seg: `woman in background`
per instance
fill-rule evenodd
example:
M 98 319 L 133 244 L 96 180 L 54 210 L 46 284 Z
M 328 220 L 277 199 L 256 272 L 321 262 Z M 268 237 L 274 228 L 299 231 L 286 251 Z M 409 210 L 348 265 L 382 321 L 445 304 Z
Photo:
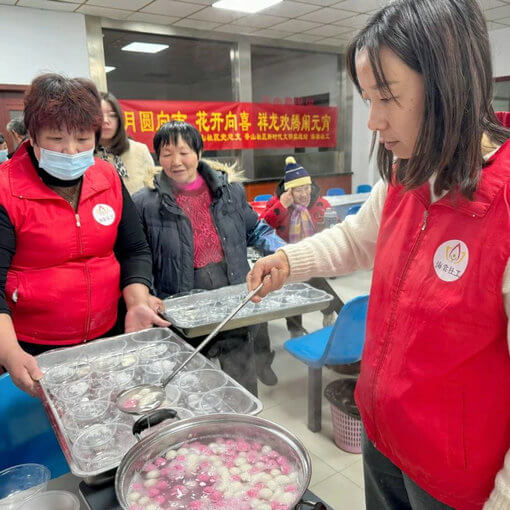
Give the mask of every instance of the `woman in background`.
M 287 242 L 295 243 L 318 232 L 323 221 L 325 212 L 331 205 L 321 196 L 319 187 L 312 181 L 311 177 L 305 168 L 297 163 L 293 156 L 288 156 L 285 161 L 285 170 L 284 177 L 278 184 L 274 195 L 268 202 L 261 218 L 274 228 L 279 236 Z M 323 312 L 323 327 L 333 325 L 338 312 L 343 304 L 327 281 L 323 278 L 312 278 L 308 283 L 316 288 L 326 291 L 334 297 L 329 306 Z M 292 337 L 302 336 L 307 331 L 303 328 L 301 315 L 286 318 L 288 330 Z
M 154 162 L 148 148 L 145 144 L 129 139 L 125 131 L 123 114 L 117 99 L 110 93 L 101 93 L 101 106 L 103 117 L 100 140 L 96 150 L 96 156 L 112 163 L 124 183 L 130 194 L 132 194 L 142 188 L 154 175 Z

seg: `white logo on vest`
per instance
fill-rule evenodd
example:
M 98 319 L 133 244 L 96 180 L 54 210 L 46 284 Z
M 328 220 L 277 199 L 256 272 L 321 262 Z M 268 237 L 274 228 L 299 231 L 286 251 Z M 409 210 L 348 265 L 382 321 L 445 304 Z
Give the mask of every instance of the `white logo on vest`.
M 437 249 L 434 256 L 434 268 L 438 277 L 442 280 L 448 282 L 457 281 L 464 273 L 468 265 L 469 255 L 468 249 L 465 243 L 459 240 L 450 240 L 440 245 Z
M 108 226 L 112 225 L 115 219 L 115 213 L 114 209 L 110 206 L 106 204 L 98 204 L 93 207 L 92 213 L 95 220 L 101 225 Z

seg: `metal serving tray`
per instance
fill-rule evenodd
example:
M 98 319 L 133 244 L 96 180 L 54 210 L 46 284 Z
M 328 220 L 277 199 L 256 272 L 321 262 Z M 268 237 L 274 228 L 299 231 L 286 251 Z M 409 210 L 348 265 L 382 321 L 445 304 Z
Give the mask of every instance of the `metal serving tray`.
M 164 316 L 174 327 L 179 329 L 186 337 L 191 338 L 209 334 L 247 294 L 246 284 L 240 284 L 207 291 L 199 292 L 184 296 L 165 299 L 164 304 L 165 308 Z M 324 291 L 316 289 L 305 283 L 287 284 L 281 289 L 268 295 L 259 303 L 248 303 L 222 330 L 233 329 L 261 323 L 276 319 L 292 316 L 324 309 L 334 297 Z
M 117 394 L 124 389 L 143 383 L 155 384 L 170 373 L 171 366 L 184 360 L 193 348 L 175 333 L 165 328 L 153 328 L 143 331 L 94 341 L 76 346 L 56 349 L 37 356 L 38 363 L 45 375 L 41 381 L 41 391 L 43 403 L 60 445 L 73 474 L 84 479 L 89 484 L 98 484 L 110 479 L 127 451 L 135 442 L 130 430 L 133 423 L 139 417 L 120 412 L 115 405 Z M 216 412 L 234 412 L 242 414 L 256 415 L 262 411 L 262 403 L 238 383 L 199 353 L 166 389 L 167 400 L 162 406 L 176 409 L 180 417 L 184 418 Z M 115 447 L 109 446 L 104 461 L 100 460 L 101 455 L 86 455 L 74 445 L 82 443 L 80 437 L 93 426 L 104 426 L 114 431 Z M 87 413 L 87 406 L 93 409 Z

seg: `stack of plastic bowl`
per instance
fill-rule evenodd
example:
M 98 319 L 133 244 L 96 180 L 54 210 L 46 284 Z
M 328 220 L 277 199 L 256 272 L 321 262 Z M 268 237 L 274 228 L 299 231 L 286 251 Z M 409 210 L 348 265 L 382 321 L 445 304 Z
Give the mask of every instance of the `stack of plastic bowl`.
M 42 492 L 46 491 L 47 485 L 51 475 L 48 468 L 39 464 L 23 464 L 11 467 L 0 472 L 0 510 L 13 510 L 30 498 Z

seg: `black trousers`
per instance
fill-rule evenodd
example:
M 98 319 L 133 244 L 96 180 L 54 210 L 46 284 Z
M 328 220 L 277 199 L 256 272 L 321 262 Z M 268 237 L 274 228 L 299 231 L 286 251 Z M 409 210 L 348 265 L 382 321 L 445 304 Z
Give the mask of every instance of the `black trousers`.
M 366 510 L 453 510 L 452 508 L 434 498 L 420 487 L 386 457 L 378 451 L 367 437 L 363 429 L 362 435 L 363 471 L 364 469 Z
M 333 289 L 329 284 L 325 278 L 319 277 L 321 278 L 312 278 L 306 282 L 312 286 L 317 289 L 322 290 L 332 295 L 333 299 L 330 303 L 328 307 L 321 312 L 325 315 L 330 314 L 334 311 L 338 313 L 343 306 L 343 303 Z M 302 326 L 302 317 L 301 315 L 286 317 L 287 327 L 289 330 L 303 327 Z

